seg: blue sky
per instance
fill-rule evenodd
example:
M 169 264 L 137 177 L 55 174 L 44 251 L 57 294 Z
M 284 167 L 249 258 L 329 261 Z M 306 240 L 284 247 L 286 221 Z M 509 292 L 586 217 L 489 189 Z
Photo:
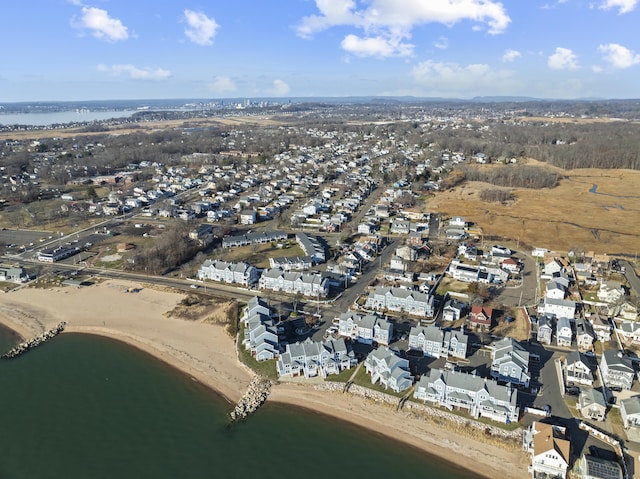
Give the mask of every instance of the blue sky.
M 357 0 L 3 0 L 0 21 L 0 39 L 4 53 L 0 69 L 0 102 L 166 98 L 210 98 L 402 95 L 471 98 L 475 96 L 514 95 L 544 98 L 640 98 L 640 0 Z

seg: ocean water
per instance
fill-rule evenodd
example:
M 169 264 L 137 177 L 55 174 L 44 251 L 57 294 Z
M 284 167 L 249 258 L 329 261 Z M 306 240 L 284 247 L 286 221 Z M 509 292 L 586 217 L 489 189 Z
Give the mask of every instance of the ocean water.
M 0 114 L 0 125 L 15 125 L 46 126 L 56 124 L 61 124 L 96 121 L 127 117 L 131 116 L 135 111 L 128 110 L 122 111 L 100 111 L 84 110 L 74 111 L 47 112 L 37 113 L 4 113 Z
M 304 409 L 268 403 L 246 422 L 230 426 L 227 416 L 232 407 L 221 397 L 190 378 L 139 350 L 113 340 L 89 335 L 66 333 L 16 359 L 0 361 L 0 479 L 145 478 L 306 478 L 413 478 L 432 479 L 449 478 L 472 479 L 480 476 L 441 461 L 418 450 L 355 426 Z M 4 351 L 16 340 L 4 330 L 0 330 L 0 346 Z

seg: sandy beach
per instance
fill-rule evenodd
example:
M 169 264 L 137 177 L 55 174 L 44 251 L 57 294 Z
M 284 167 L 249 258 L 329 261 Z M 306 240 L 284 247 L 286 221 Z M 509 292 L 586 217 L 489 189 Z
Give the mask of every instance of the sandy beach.
M 174 308 L 184 296 L 181 294 L 159 291 L 123 281 L 107 281 L 88 287 L 62 287 L 50 289 L 23 288 L 17 291 L 0 295 L 0 322 L 27 339 L 63 321 L 69 322 L 65 331 L 95 334 L 117 339 L 137 347 L 181 370 L 235 402 L 241 397 L 251 378 L 251 372 L 237 360 L 234 342 L 220 326 L 165 317 L 164 313 Z M 274 386 L 269 400 L 302 407 L 348 421 L 416 447 L 489 478 L 497 477 L 522 478 L 529 477 L 527 470 L 528 459 L 522 451 L 508 450 L 471 438 L 458 435 L 425 421 L 409 418 L 405 412 L 395 412 L 387 406 L 379 405 L 358 397 L 314 389 L 311 385 L 285 383 Z M 141 287 L 139 293 L 124 293 L 127 287 Z

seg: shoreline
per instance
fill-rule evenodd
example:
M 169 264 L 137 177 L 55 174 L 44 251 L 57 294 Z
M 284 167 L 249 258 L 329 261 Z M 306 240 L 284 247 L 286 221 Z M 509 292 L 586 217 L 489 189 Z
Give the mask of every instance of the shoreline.
M 0 323 L 26 338 L 40 334 L 41 330 L 64 319 L 68 321 L 65 332 L 99 335 L 123 342 L 144 352 L 193 378 L 232 404 L 240 400 L 253 374 L 237 359 L 234 342 L 220 326 L 167 318 L 162 314 L 172 309 L 184 295 L 143 288 L 139 294 L 121 293 L 130 283 L 122 281 L 107 281 L 103 283 L 80 289 L 57 288 L 46 290 L 24 288 L 17 292 L 0 295 Z M 391 408 L 357 396 L 315 389 L 313 384 L 279 383 L 273 386 L 268 402 L 290 405 L 350 423 L 394 440 L 419 449 L 441 460 L 488 478 L 495 477 L 499 474 L 513 478 L 531 477 L 527 472 L 528 458 L 524 452 L 491 445 L 476 439 L 455 433 L 426 421 L 411 417 L 406 411 L 396 411 Z

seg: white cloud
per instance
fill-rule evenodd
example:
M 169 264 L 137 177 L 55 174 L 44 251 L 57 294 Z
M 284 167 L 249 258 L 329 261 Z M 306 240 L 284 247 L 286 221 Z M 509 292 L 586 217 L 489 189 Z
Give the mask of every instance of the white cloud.
M 621 45 L 613 43 L 604 45 L 600 45 L 598 50 L 604 53 L 604 59 L 616 68 L 625 69 L 634 65 L 640 63 L 640 55 L 632 51 Z
M 629 13 L 634 10 L 639 0 L 605 0 L 598 8 L 606 10 L 618 8 L 618 14 L 624 14 Z
M 509 49 L 507 50 L 506 50 L 502 57 L 502 61 L 505 62 L 512 62 L 518 58 L 519 58 L 523 55 L 518 51 L 513 49 Z
M 492 70 L 490 66 L 485 64 L 471 64 L 466 66 L 453 63 L 435 62 L 430 60 L 417 64 L 412 70 L 412 75 L 415 81 L 422 89 L 426 88 L 429 95 L 450 96 L 471 96 L 483 94 L 494 94 L 497 90 L 508 94 L 514 91 L 518 86 L 511 71 L 503 70 Z
M 184 20 L 188 26 L 185 30 L 185 35 L 193 42 L 199 45 L 213 45 L 213 39 L 219 26 L 213 18 L 208 17 L 203 13 L 185 9 L 184 12 Z
M 413 45 L 401 42 L 401 38 L 393 39 L 385 38 L 381 36 L 363 38 L 350 34 L 345 37 L 341 43 L 342 48 L 346 51 L 360 57 L 372 57 L 411 56 L 413 49 Z
M 579 68 L 577 60 L 577 55 L 573 53 L 570 49 L 559 47 L 557 47 L 554 54 L 551 55 L 548 59 L 548 64 L 549 68 L 556 70 L 574 70 Z
M 109 66 L 101 64 L 96 68 L 100 71 L 113 73 L 111 74 L 115 75 L 128 74 L 132 79 L 153 80 L 163 80 L 169 78 L 171 75 L 171 71 L 159 68 L 155 69 L 147 68 L 138 68 L 131 64 L 116 64 Z
M 594 73 L 600 73 L 604 70 L 603 69 L 601 66 L 597 65 L 593 65 L 591 68 Z
M 284 96 L 289 93 L 290 89 L 288 84 L 282 80 L 276 79 L 273 83 L 272 87 L 268 90 L 268 94 L 275 96 Z
M 365 34 L 363 39 L 353 35 L 346 36 L 342 43 L 359 51 L 375 50 L 385 52 L 391 46 L 395 47 L 394 55 L 408 55 L 413 46 L 401 41 L 411 37 L 411 32 L 415 27 L 430 23 L 438 23 L 450 26 L 465 20 L 475 22 L 474 31 L 482 25 L 491 34 L 503 33 L 511 21 L 502 3 L 492 0 L 366 0 L 360 9 L 354 0 L 315 0 L 319 13 L 304 17 L 296 27 L 297 35 L 307 38 L 318 32 L 337 26 L 349 26 L 363 30 Z M 372 45 L 371 38 L 377 42 L 378 48 Z M 375 56 L 391 56 L 379 53 Z
M 434 42 L 434 46 L 439 49 L 447 49 L 449 46 L 449 42 L 448 38 L 441 36 Z
M 228 93 L 236 91 L 236 86 L 234 82 L 229 77 L 223 76 L 216 76 L 213 80 L 208 86 L 209 90 L 216 93 Z
M 72 24 L 78 29 L 91 31 L 92 35 L 96 38 L 114 42 L 128 39 L 129 35 L 127 27 L 123 25 L 119 19 L 111 18 L 106 10 L 93 7 L 86 7 L 82 6 L 81 15 L 79 19 L 73 19 Z

